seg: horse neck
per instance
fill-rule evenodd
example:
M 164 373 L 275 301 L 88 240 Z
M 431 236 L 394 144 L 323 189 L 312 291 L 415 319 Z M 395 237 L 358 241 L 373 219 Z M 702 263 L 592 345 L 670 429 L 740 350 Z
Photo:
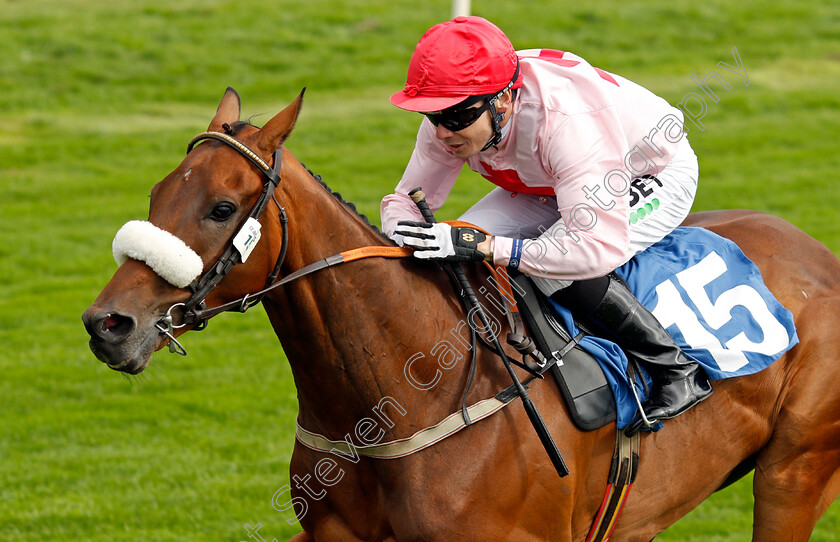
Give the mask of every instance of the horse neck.
M 458 409 L 470 366 L 469 330 L 465 314 L 445 273 L 438 266 L 420 265 L 410 259 L 371 258 L 359 260 L 314 273 L 273 292 L 264 305 L 289 360 L 297 389 L 301 424 L 329 436 L 342 436 L 364 418 L 371 416 L 372 408 L 389 398 L 406 412 L 394 432 L 405 435 L 407 424 L 414 430 L 434 423 Z M 289 213 L 289 250 L 283 276 L 308 264 L 349 249 L 374 245 L 386 245 L 391 243 L 302 169 L 291 183 L 284 179 L 282 199 Z M 506 386 L 504 374 L 484 371 L 477 377 L 471 397 L 488 397 Z M 407 362 L 418 357 L 410 372 L 425 383 L 438 379 L 432 388 L 420 388 L 409 382 L 406 372 Z
M 284 202 L 288 215 L 289 246 L 283 269 L 284 273 L 291 273 L 313 262 L 349 249 L 363 246 L 391 244 L 388 240 L 371 226 L 365 218 L 344 202 L 324 184 L 315 179 L 312 174 L 296 161 L 288 160 L 291 171 L 289 174 L 284 167 L 284 177 L 278 192 L 280 200 Z
M 391 370 L 370 355 L 375 349 L 384 350 L 369 337 L 372 314 L 370 300 L 382 298 L 381 285 L 366 274 L 370 269 L 382 265 L 381 259 L 354 262 L 318 272 L 293 282 L 269 296 L 264 304 L 275 331 L 289 360 L 298 392 L 302 422 L 329 431 L 326 420 L 334 421 L 339 428 L 359 420 L 366 409 L 387 394 L 377 383 Z M 285 173 L 278 196 L 288 213 L 288 251 L 281 276 L 285 276 L 307 265 L 346 250 L 365 246 L 390 244 L 387 240 L 370 226 L 363 218 L 296 163 L 289 162 L 291 172 Z M 395 302 L 393 306 L 377 306 L 387 311 L 399 310 Z

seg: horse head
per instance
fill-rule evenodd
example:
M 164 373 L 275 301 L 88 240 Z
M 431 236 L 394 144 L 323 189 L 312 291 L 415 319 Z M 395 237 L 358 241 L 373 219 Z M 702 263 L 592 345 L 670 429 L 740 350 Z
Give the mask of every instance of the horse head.
M 83 314 L 83 321 L 90 336 L 90 348 L 97 357 L 113 369 L 134 374 L 145 369 L 153 352 L 175 341 L 176 337 L 198 324 L 179 321 L 178 309 L 200 295 L 209 305 L 221 304 L 259 290 L 277 264 L 282 242 L 280 236 L 269 236 L 260 244 L 244 238 L 235 249 L 233 238 L 247 227 L 254 228 L 256 219 L 266 228 L 281 228 L 278 212 L 262 212 L 271 202 L 275 185 L 265 182 L 278 150 L 293 128 L 301 107 L 303 94 L 260 129 L 240 120 L 240 98 L 233 89 L 228 88 L 207 131 L 194 139 L 186 157 L 178 167 L 152 188 L 148 221 L 132 221 L 125 225 L 114 239 L 114 254 L 120 266 L 95 301 Z M 220 282 L 219 271 L 234 278 Z M 204 292 L 199 287 L 212 282 Z M 224 257 L 232 262 L 225 266 Z

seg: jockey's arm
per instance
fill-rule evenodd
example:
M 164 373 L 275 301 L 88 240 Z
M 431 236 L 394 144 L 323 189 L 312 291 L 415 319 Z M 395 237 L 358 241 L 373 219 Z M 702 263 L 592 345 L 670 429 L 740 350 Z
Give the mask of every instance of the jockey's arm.
M 434 137 L 434 129 L 427 120 L 423 120 L 418 132 L 416 145 L 400 181 L 397 185 L 393 194 L 385 195 L 380 206 L 382 229 L 385 234 L 392 237 L 397 224 L 400 220 L 423 221 L 422 216 L 408 194 L 414 188 L 421 187 L 426 195 L 426 201 L 433 212 L 441 208 L 453 186 L 464 164 L 464 160 L 451 156 L 444 151 L 442 144 Z

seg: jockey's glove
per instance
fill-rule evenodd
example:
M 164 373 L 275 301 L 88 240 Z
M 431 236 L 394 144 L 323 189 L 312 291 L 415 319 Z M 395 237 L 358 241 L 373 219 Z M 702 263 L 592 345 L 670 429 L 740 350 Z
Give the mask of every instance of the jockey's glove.
M 432 259 L 453 262 L 481 261 L 485 259 L 485 254 L 477 249 L 477 245 L 486 239 L 486 235 L 474 229 L 465 227 L 454 227 L 444 223 L 430 223 L 410 221 L 399 221 L 394 233 L 402 235 L 405 245 L 415 249 L 414 256 L 421 259 Z

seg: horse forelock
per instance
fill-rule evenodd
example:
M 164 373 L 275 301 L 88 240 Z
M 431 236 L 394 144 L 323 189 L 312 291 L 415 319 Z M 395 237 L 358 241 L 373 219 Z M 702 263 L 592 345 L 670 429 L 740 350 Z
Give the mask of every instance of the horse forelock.
M 258 128 L 252 124 L 249 118 L 249 121 L 237 121 L 229 125 L 230 131 L 227 133 L 232 136 L 235 136 L 241 132 L 245 128 L 249 126 L 256 128 Z

